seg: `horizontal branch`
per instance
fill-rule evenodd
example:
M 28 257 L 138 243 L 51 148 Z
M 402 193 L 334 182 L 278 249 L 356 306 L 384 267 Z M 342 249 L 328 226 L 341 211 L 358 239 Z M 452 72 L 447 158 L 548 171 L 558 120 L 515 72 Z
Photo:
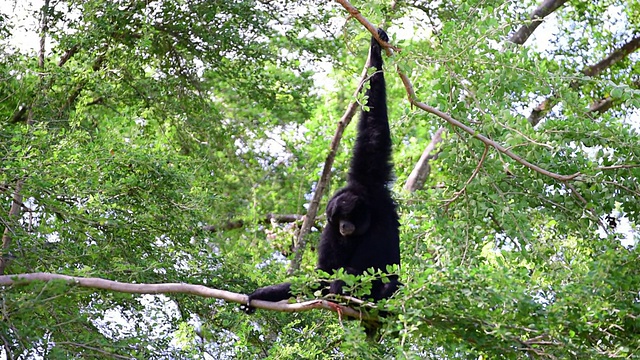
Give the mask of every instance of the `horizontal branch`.
M 264 224 L 268 224 L 272 222 L 279 223 L 291 223 L 304 220 L 305 216 L 297 214 L 271 214 L 271 213 L 258 220 L 258 222 Z M 245 220 L 231 220 L 221 225 L 206 225 L 201 228 L 206 231 L 216 232 L 237 229 L 242 227 L 246 225 Z
M 26 273 L 0 276 L 0 286 L 18 286 L 38 282 L 64 281 L 72 285 L 88 288 L 135 294 L 187 294 L 210 298 L 215 298 L 246 305 L 248 299 L 247 295 L 207 287 L 203 285 L 195 285 L 180 283 L 140 284 L 125 283 L 99 278 L 91 278 L 48 273 Z M 274 302 L 255 300 L 251 300 L 251 306 L 262 309 L 284 312 L 300 312 L 315 309 L 322 309 L 336 312 L 342 315 L 359 319 L 371 319 L 363 313 L 355 309 L 323 299 L 316 299 L 298 303 Z

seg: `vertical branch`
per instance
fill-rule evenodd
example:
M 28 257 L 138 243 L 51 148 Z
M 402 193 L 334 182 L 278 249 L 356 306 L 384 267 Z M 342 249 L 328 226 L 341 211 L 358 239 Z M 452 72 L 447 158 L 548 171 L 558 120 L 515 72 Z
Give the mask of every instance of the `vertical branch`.
M 21 190 L 24 184 L 24 179 L 17 180 L 13 195 L 11 206 L 8 216 L 9 220 L 3 233 L 2 240 L 2 245 L 0 261 L 0 275 L 4 275 L 6 267 L 13 257 L 7 252 L 12 242 L 11 231 L 12 233 L 11 227 L 13 220 L 18 219 L 21 213 L 21 205 L 23 198 Z
M 438 144 L 442 142 L 442 135 L 445 131 L 445 127 L 440 127 L 434 134 L 431 141 L 426 147 L 407 180 L 405 184 L 404 189 L 409 192 L 414 192 L 417 190 L 422 188 L 431 171 L 430 160 L 437 158 L 439 151 L 432 154 L 437 148 Z
M 24 177 L 16 181 L 11 205 L 8 216 L 9 220 L 4 230 L 2 237 L 2 247 L 0 250 L 0 275 L 4 275 L 6 268 L 12 257 L 8 252 L 12 242 L 12 232 L 11 228 L 13 221 L 19 219 L 21 212 L 21 205 L 23 202 L 22 190 L 25 182 Z M 40 47 L 38 57 L 39 76 L 41 80 L 44 76 L 44 61 L 46 46 L 46 35 L 48 30 L 49 12 L 50 0 L 46 0 L 41 9 L 40 30 Z M 27 118 L 27 126 L 33 125 L 33 106 L 30 106 Z
M 330 150 L 327 156 L 320 179 L 317 185 L 302 225 L 297 235 L 296 242 L 293 251 L 294 255 L 287 273 L 290 275 L 299 269 L 303 254 L 307 241 L 307 236 L 311 228 L 315 221 L 319 206 L 325 190 L 330 180 L 331 171 L 340 142 L 346 126 L 350 123 L 358 108 L 358 102 L 352 101 L 347 108 L 337 125 L 336 131 L 330 145 Z M 357 89 L 354 93 L 353 98 L 357 97 L 363 86 L 367 77 L 368 64 L 365 64 Z
M 40 32 L 41 36 L 40 37 L 40 47 L 39 52 L 38 65 L 41 70 L 44 68 L 44 60 L 46 47 L 46 34 L 48 30 L 48 23 L 49 15 L 48 17 L 49 9 L 49 4 L 50 0 L 46 0 L 41 10 Z

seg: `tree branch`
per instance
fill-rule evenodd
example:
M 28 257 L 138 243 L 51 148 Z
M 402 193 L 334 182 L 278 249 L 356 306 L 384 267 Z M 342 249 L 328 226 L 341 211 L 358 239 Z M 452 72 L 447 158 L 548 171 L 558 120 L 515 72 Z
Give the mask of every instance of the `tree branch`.
M 612 52 L 602 60 L 595 64 L 584 68 L 581 72 L 586 76 L 593 77 L 598 75 L 606 69 L 612 66 L 640 48 L 640 36 L 636 36 L 631 40 Z M 529 123 L 535 127 L 540 121 L 557 103 L 558 95 L 555 94 L 547 98 L 534 108 L 528 118 Z M 613 103 L 613 99 L 608 97 L 595 101 L 590 107 L 588 112 L 595 113 L 603 113 L 612 107 Z M 574 89 L 579 88 L 579 82 L 573 81 L 570 86 Z
M 49 5 L 51 0 L 46 0 L 41 8 L 40 34 L 41 32 L 40 41 L 40 46 L 38 58 L 38 64 L 39 68 L 44 69 L 44 64 L 46 40 L 46 36 L 49 29 L 49 13 L 50 9 Z
M 406 89 L 410 103 L 415 106 L 427 112 L 435 115 L 443 119 L 452 125 L 461 129 L 479 140 L 511 158 L 522 165 L 541 174 L 563 182 L 574 179 L 580 175 L 580 172 L 570 175 L 562 175 L 551 172 L 531 163 L 520 157 L 501 145 L 474 130 L 468 126 L 453 118 L 449 115 L 419 101 L 417 99 L 411 83 L 407 76 L 398 69 L 398 73 Z
M 437 158 L 439 151 L 435 154 L 431 154 L 442 141 L 442 135 L 445 131 L 444 127 L 440 127 L 434 134 L 431 141 L 426 147 L 411 173 L 407 179 L 404 188 L 406 191 L 413 192 L 422 188 L 431 171 L 431 167 L 429 161 Z
M 595 64 L 587 67 L 582 70 L 582 73 L 587 76 L 591 77 L 599 75 L 602 71 L 610 67 L 626 57 L 640 48 L 640 34 L 619 48 L 614 50 L 614 51 L 602 60 Z
M 126 283 L 98 278 L 90 278 L 49 273 L 23 273 L 25 274 L 4 275 L 0 277 L 0 286 L 19 286 L 39 282 L 64 281 L 69 284 L 86 288 L 99 289 L 124 293 L 137 294 L 186 294 L 218 299 L 241 304 L 246 304 L 248 299 L 247 295 L 211 288 L 201 285 L 195 285 L 180 283 L 146 284 L 138 284 Z M 251 300 L 251 306 L 262 309 L 284 312 L 301 312 L 316 309 L 324 309 L 361 320 L 374 320 L 378 317 L 372 317 L 355 309 L 323 299 L 316 299 L 298 303 L 274 302 L 255 300 Z
M 22 188 L 24 184 L 24 179 L 18 179 L 16 182 L 10 209 L 8 216 L 9 222 L 7 223 L 2 236 L 2 247 L 0 250 L 0 275 L 3 275 L 5 270 L 9 263 L 14 257 L 8 252 L 12 242 L 12 234 L 11 223 L 19 218 L 21 214 L 21 206 L 23 198 L 22 192 Z
M 67 50 L 61 57 L 58 63 L 58 67 L 62 67 L 73 55 L 75 55 L 80 48 L 81 47 L 77 44 Z
M 299 221 L 304 220 L 305 216 L 297 214 L 270 214 L 272 213 L 266 215 L 266 216 L 259 220 L 260 223 L 267 224 L 271 223 L 272 221 L 278 223 L 290 223 Z M 206 225 L 201 228 L 206 231 L 216 232 L 236 229 L 245 226 L 246 224 L 244 220 L 231 220 L 221 225 Z
M 63 113 L 67 110 L 72 107 L 79 96 L 84 89 L 89 80 L 87 77 L 86 77 L 81 80 L 76 85 L 63 105 L 59 112 Z M 97 56 L 92 65 L 92 69 L 95 73 L 101 68 L 104 63 L 105 59 L 105 54 L 101 54 Z
M 384 49 L 387 50 L 387 55 L 390 55 L 389 49 L 396 51 L 401 51 L 401 49 L 394 46 L 387 42 L 382 40 L 379 36 L 377 32 L 377 27 L 374 25 L 361 15 L 360 11 L 352 5 L 346 0 L 336 0 L 336 2 L 340 4 L 349 12 L 350 16 L 356 18 L 373 36 Z
M 581 174 L 579 172 L 571 175 L 562 175 L 551 172 L 529 162 L 515 154 L 501 145 L 483 135 L 480 134 L 468 126 L 455 119 L 449 115 L 419 101 L 418 101 L 414 91 L 413 86 L 407 76 L 398 69 L 397 71 L 405 87 L 410 103 L 415 106 L 427 112 L 435 115 L 446 121 L 450 124 L 461 129 L 484 143 L 492 147 L 528 168 L 541 174 L 563 182 L 574 179 Z M 347 0 L 335 0 L 339 3 L 355 18 L 375 36 L 377 36 L 377 29 L 354 8 Z
M 442 141 L 441 135 L 445 128 L 441 128 L 437 130 L 428 146 L 424 151 L 419 161 L 415 166 L 404 187 L 405 191 L 413 192 L 421 188 L 429 175 L 431 169 L 429 161 L 437 158 L 437 154 L 430 154 L 435 150 L 435 146 Z M 564 4 L 568 0 L 546 0 L 530 14 L 530 22 L 524 25 L 510 37 L 509 41 L 521 45 L 530 37 L 537 27 L 541 24 L 543 19 Z
M 524 25 L 509 38 L 509 41 L 520 45 L 524 44 L 526 41 L 532 34 L 538 26 L 542 23 L 544 18 L 563 5 L 568 0 L 545 0 L 530 14 L 530 22 Z

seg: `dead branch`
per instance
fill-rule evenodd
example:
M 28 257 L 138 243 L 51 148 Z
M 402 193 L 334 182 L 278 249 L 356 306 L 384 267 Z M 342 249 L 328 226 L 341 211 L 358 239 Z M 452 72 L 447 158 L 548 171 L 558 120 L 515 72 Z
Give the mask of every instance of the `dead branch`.
M 87 288 L 97 289 L 134 294 L 187 294 L 210 298 L 215 298 L 235 303 L 246 304 L 248 299 L 246 295 L 207 287 L 202 285 L 196 285 L 180 283 L 142 284 L 125 283 L 99 278 L 91 278 L 48 273 L 26 273 L 0 276 L 0 286 L 18 286 L 38 282 L 64 281 L 71 285 Z M 253 300 L 251 306 L 261 309 L 285 312 L 301 312 L 316 309 L 322 309 L 340 313 L 349 317 L 364 320 L 373 320 L 377 317 L 371 317 L 355 309 L 323 299 L 316 299 L 298 303 L 276 302 Z
M 545 0 L 530 14 L 530 21 L 524 25 L 509 38 L 509 41 L 520 45 L 524 44 L 526 41 L 532 34 L 538 26 L 542 23 L 544 18 L 562 6 L 568 0 Z
M 417 190 L 422 188 L 431 171 L 430 160 L 437 159 L 438 153 L 432 154 L 437 147 L 442 141 L 442 135 L 445 130 L 442 126 L 434 134 L 430 143 L 428 144 L 405 183 L 404 190 L 411 192 L 415 192 Z

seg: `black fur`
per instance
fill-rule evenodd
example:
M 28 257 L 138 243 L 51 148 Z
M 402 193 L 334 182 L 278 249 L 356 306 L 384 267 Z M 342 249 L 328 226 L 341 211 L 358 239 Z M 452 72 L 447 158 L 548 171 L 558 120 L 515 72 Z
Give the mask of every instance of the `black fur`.
M 326 211 L 328 222 L 323 231 L 318 249 L 319 254 L 317 268 L 330 274 L 343 267 L 348 274 L 359 275 L 372 268 L 386 272 L 387 265 L 400 265 L 399 238 L 399 223 L 395 204 L 387 187 L 392 177 L 391 150 L 391 142 L 387 111 L 385 81 L 382 69 L 382 48 L 372 36 L 368 64 L 377 70 L 370 78 L 370 86 L 366 93 L 368 110 L 361 113 L 356 141 L 350 166 L 347 186 L 337 191 L 329 202 Z M 250 305 L 251 300 L 279 301 L 291 298 L 290 283 L 283 283 L 258 289 L 249 295 L 249 303 L 243 308 L 250 313 L 255 310 Z M 400 286 L 397 275 L 388 275 L 389 282 L 385 284 L 379 279 L 372 284 L 370 298 L 377 301 L 391 296 Z M 329 284 L 329 293 L 342 294 L 343 281 L 337 280 Z M 381 39 L 388 41 L 387 34 L 383 30 L 377 29 Z

